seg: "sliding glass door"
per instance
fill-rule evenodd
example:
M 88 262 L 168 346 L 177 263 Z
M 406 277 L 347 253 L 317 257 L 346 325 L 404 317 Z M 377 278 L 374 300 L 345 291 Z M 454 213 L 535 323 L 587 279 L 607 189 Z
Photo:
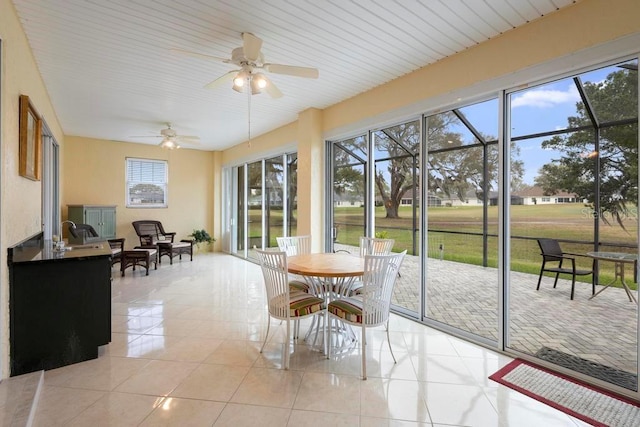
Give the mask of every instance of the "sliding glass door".
M 276 237 L 290 235 L 297 230 L 297 154 L 285 154 L 240 165 L 230 168 L 230 191 L 227 216 L 228 231 L 230 252 L 241 257 L 256 259 L 253 250 L 277 246 Z
M 391 300 L 398 310 L 409 312 L 414 316 L 418 315 L 420 299 L 419 218 L 419 153 L 421 136 L 419 119 L 374 131 L 368 134 L 330 143 L 331 163 L 332 212 L 330 223 L 332 243 L 329 249 L 358 253 L 360 236 L 394 239 L 393 252 L 408 251 Z
M 510 93 L 507 102 L 510 122 L 507 128 L 512 145 L 510 161 L 521 165 L 522 174 L 511 176 L 510 239 L 511 272 L 508 313 L 508 348 L 562 368 L 630 390 L 637 390 L 638 306 L 634 299 L 637 293 L 638 217 L 638 82 L 637 59 L 593 70 Z M 553 239 L 567 255 L 562 266 L 571 270 L 573 261 L 578 270 L 594 273 L 581 275 L 563 274 L 556 280 L 555 274 L 541 271 L 543 262 L 539 242 L 540 238 Z M 628 256 L 632 262 L 616 262 L 614 258 Z M 544 269 L 557 267 L 558 263 L 549 261 Z M 626 294 L 623 281 L 631 288 L 631 295 Z
M 458 332 L 484 342 L 497 343 L 499 330 L 498 311 L 498 208 L 498 99 L 492 99 L 425 117 L 425 126 L 427 157 L 426 165 L 428 201 L 426 205 L 427 227 L 426 237 L 427 255 L 424 260 L 426 281 L 425 320 L 441 324 Z
M 367 185 L 369 143 L 367 135 L 361 135 L 353 138 L 337 142 L 331 144 L 332 160 L 332 178 L 331 182 L 332 194 L 332 222 L 331 226 L 332 250 L 345 250 L 351 252 L 358 253 L 359 237 L 366 235 L 368 214 L 370 215 Z

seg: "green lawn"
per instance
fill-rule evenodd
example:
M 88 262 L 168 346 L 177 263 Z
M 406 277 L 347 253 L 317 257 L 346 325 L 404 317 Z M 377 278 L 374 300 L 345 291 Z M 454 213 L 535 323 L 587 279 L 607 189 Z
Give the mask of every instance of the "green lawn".
M 551 205 L 514 206 L 510 209 L 512 270 L 537 274 L 540 268 L 541 258 L 535 237 L 551 237 L 563 240 L 593 242 L 594 219 L 590 209 L 581 204 L 555 204 Z M 481 265 L 483 258 L 483 240 L 481 235 L 463 234 L 468 233 L 482 234 L 482 206 L 466 206 L 462 207 L 428 207 L 428 257 L 440 257 L 439 246 L 443 246 L 443 257 L 448 260 Z M 412 211 L 410 207 L 400 207 L 400 218 L 389 220 L 383 207 L 376 208 L 376 232 L 385 231 L 387 236 L 396 240 L 394 250 L 413 250 L 413 232 Z M 363 208 L 335 208 L 335 221 L 339 226 L 338 240 L 342 243 L 358 246 L 358 237 L 363 234 Z M 623 221 L 624 229 L 615 222 L 610 224 L 600 221 L 601 242 L 636 245 L 637 223 L 634 217 Z M 487 242 L 488 266 L 497 266 L 498 254 L 497 237 L 489 237 Z M 488 207 L 488 234 L 496 236 L 498 228 L 498 206 Z M 614 278 L 614 264 L 602 261 L 599 265 L 600 273 L 599 282 L 608 282 Z M 592 244 L 562 243 L 563 250 L 567 252 L 584 253 L 593 250 Z M 587 257 L 577 257 L 578 268 L 591 268 L 592 260 Z M 601 250 L 622 251 L 633 251 L 630 249 L 601 246 Z M 590 282 L 590 276 L 579 279 Z
M 511 270 L 538 274 L 541 261 L 536 238 L 543 237 L 589 242 L 593 241 L 594 220 L 590 210 L 582 204 L 552 204 L 542 205 L 512 206 L 510 212 L 511 236 Z M 482 235 L 474 235 L 469 233 L 482 234 L 482 206 L 464 206 L 460 207 L 428 207 L 428 257 L 439 257 L 441 245 L 443 258 L 452 261 L 481 265 L 483 261 Z M 376 212 L 376 232 L 386 232 L 387 237 L 395 239 L 394 250 L 399 251 L 406 249 L 413 254 L 414 234 L 417 240 L 418 233 L 413 231 L 412 207 L 401 207 L 399 212 L 400 218 L 388 219 L 384 207 L 377 207 Z M 334 221 L 338 228 L 337 242 L 357 246 L 360 238 L 364 233 L 364 208 L 350 207 L 339 207 L 334 209 Z M 616 223 L 608 224 L 600 220 L 601 242 L 636 245 L 637 223 L 636 218 L 629 218 L 623 222 L 625 229 Z M 282 235 L 282 211 L 271 211 L 270 222 L 269 247 L 277 246 L 275 238 Z M 250 210 L 250 237 L 259 237 L 261 233 L 261 210 Z M 497 267 L 498 254 L 497 237 L 488 237 L 488 266 Z M 498 228 L 498 207 L 492 205 L 488 210 L 488 234 L 496 236 Z M 600 283 L 612 281 L 614 275 L 614 263 L 600 262 Z M 593 246 L 586 243 L 561 243 L 565 252 L 584 253 L 593 250 Z M 592 259 L 578 256 L 578 268 L 591 268 Z M 601 246 L 601 250 L 634 252 L 631 249 Z M 590 275 L 577 280 L 590 282 Z

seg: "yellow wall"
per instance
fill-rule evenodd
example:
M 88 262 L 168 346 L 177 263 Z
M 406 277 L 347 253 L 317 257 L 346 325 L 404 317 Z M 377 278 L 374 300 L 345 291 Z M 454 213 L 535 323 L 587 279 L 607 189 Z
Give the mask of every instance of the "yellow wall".
M 41 200 L 42 196 L 41 183 L 20 177 L 18 173 L 19 97 L 22 94 L 29 96 L 35 107 L 51 129 L 55 138 L 62 144 L 63 135 L 48 95 L 40 76 L 29 46 L 12 4 L 10 0 L 0 0 L 0 38 L 2 42 L 2 51 L 0 79 L 1 92 L 1 141 L 0 158 L 2 167 L 0 174 L 0 306 L 0 341 L 1 373 L 3 378 L 9 376 L 9 337 L 8 302 L 9 296 L 6 248 L 41 230 L 42 216 Z
M 67 204 L 93 204 L 116 205 L 117 237 L 125 237 L 125 248 L 132 248 L 140 243 L 131 224 L 134 220 L 149 219 L 162 221 L 165 231 L 175 231 L 178 239 L 186 238 L 195 229 L 206 229 L 211 235 L 214 222 L 214 152 L 184 149 L 168 150 L 152 145 L 110 141 L 68 136 L 65 141 L 63 182 L 66 192 L 61 202 L 63 219 L 67 217 Z M 168 200 L 168 208 L 125 208 L 125 160 L 130 157 L 168 161 L 169 175 Z
M 640 31 L 640 0 L 584 0 L 576 4 L 551 14 L 452 56 L 381 86 L 328 108 L 324 112 L 324 131 L 326 132 L 364 118 L 377 115 L 436 96 L 445 94 L 514 72 L 556 58 Z
M 251 160 L 256 158 L 257 153 L 267 153 L 285 145 L 290 145 L 297 140 L 297 135 L 298 128 L 297 123 L 291 123 L 266 134 L 254 138 L 249 142 L 245 142 L 223 151 L 221 161 L 223 165 L 237 164 L 243 161 Z

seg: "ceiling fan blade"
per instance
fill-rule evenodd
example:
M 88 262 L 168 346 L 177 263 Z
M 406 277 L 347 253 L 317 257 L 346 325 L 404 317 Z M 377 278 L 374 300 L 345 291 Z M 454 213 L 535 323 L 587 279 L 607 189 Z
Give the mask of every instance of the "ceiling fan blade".
M 178 135 L 177 138 L 180 142 L 184 142 L 186 144 L 199 144 L 201 139 L 197 136 L 186 136 Z
M 213 89 L 218 87 L 224 84 L 232 81 L 235 76 L 236 76 L 239 70 L 235 70 L 227 73 L 207 84 L 203 87 L 209 89 Z
M 275 98 L 279 98 L 283 96 L 282 92 L 274 85 L 272 81 L 265 76 L 264 77 L 265 81 L 266 80 L 267 84 L 265 88 L 264 89 L 269 96 L 275 99 Z
M 221 62 L 228 63 L 229 63 L 231 59 L 218 57 L 206 54 L 199 53 L 175 48 L 171 48 L 170 51 L 173 53 L 185 55 L 203 59 L 213 60 Z
M 315 68 L 305 67 L 293 66 L 278 64 L 264 64 L 264 68 L 268 71 L 272 73 L 289 75 L 293 76 L 316 79 L 319 75 L 319 71 Z
M 161 138 L 164 136 L 160 135 L 131 135 L 133 136 L 129 136 L 129 138 Z
M 261 39 L 250 33 L 244 32 L 246 33 L 242 33 L 243 43 L 243 50 L 245 58 L 251 62 L 255 62 L 259 59 L 260 55 L 260 50 L 263 42 Z

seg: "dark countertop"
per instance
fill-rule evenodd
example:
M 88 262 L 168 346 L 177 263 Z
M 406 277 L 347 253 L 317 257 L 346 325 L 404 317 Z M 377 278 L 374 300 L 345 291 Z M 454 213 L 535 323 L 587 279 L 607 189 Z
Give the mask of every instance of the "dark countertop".
M 111 250 L 107 240 L 103 240 L 90 243 L 78 245 L 69 245 L 64 249 L 69 249 L 62 252 L 53 251 L 53 243 L 50 241 L 43 241 L 42 247 L 36 246 L 20 246 L 11 248 L 8 262 L 18 263 L 50 261 L 89 257 L 111 256 Z

